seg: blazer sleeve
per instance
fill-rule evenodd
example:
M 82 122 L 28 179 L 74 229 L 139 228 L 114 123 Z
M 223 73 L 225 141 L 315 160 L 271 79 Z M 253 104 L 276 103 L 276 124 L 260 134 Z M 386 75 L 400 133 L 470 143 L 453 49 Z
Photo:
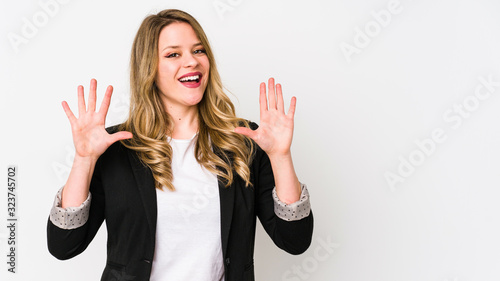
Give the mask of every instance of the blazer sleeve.
M 255 157 L 253 161 L 252 166 L 255 178 L 255 200 L 256 204 L 255 208 L 257 216 L 266 231 L 276 245 L 288 253 L 296 255 L 305 252 L 311 243 L 313 230 L 313 214 L 311 209 L 306 216 L 297 220 L 286 220 L 279 217 L 275 211 L 275 200 L 273 197 L 273 190 L 275 186 L 273 173 L 270 161 L 266 153 L 261 148 L 256 145 Z
M 87 247 L 95 236 L 104 220 L 104 194 L 101 179 L 101 164 L 100 157 L 96 163 L 96 164 L 90 185 L 90 192 L 92 195 L 87 221 L 82 225 L 78 227 L 70 229 L 65 229 L 54 224 L 50 218 L 50 215 L 47 224 L 47 241 L 49 252 L 58 259 L 62 260 L 69 259 L 83 252 Z

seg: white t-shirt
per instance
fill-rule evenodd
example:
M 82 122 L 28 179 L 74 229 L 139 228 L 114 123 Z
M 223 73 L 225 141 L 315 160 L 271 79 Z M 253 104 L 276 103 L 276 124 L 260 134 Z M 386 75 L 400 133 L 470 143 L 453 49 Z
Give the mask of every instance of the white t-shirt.
M 220 203 L 217 177 L 199 164 L 194 157 L 194 150 L 197 134 L 190 139 L 184 140 L 170 139 L 173 152 L 172 165 L 174 191 L 173 192 L 164 187 L 164 191 L 156 190 L 157 195 L 158 215 L 157 221 L 155 254 L 152 266 L 150 281 L 183 281 L 187 280 L 208 281 L 217 281 L 224 280 L 224 271 L 220 227 Z

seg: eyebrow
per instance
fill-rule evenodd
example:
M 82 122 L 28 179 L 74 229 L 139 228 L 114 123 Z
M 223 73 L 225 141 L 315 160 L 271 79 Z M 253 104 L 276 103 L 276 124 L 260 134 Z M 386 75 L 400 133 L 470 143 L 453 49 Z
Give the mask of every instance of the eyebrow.
M 167 49 L 170 48 L 174 49 L 179 48 L 181 47 L 177 45 L 172 45 L 170 46 L 166 46 L 162 51 L 162 52 Z M 200 42 L 193 44 L 192 47 L 200 46 L 204 45 Z

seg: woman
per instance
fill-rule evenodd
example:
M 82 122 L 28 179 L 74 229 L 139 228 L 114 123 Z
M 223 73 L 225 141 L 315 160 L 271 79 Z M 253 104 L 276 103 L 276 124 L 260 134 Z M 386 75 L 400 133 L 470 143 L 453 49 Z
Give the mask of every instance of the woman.
M 78 118 L 76 118 L 66 102 L 61 103 L 70 122 L 76 152 L 73 166 L 65 186 L 58 192 L 48 222 L 48 248 L 57 259 L 68 259 L 84 251 L 105 219 L 108 233 L 107 263 L 100 280 L 254 280 L 253 256 L 256 216 L 278 247 L 292 254 L 300 254 L 308 248 L 312 238 L 313 219 L 306 187 L 298 181 L 293 166 L 290 151 L 293 132 L 294 99 L 285 115 L 281 86 L 269 78 L 269 104 L 264 83 L 260 84 L 260 99 L 261 121 L 260 127 L 236 117 L 233 105 L 224 93 L 211 48 L 204 32 L 198 22 L 187 13 L 177 10 L 165 10 L 149 16 L 142 23 L 134 40 L 131 57 L 131 106 L 128 120 L 122 124 L 105 129 L 104 123 L 113 88 L 108 87 L 100 108 L 96 113 L 96 80 L 91 81 L 88 109 L 85 104 L 83 86 L 78 87 Z

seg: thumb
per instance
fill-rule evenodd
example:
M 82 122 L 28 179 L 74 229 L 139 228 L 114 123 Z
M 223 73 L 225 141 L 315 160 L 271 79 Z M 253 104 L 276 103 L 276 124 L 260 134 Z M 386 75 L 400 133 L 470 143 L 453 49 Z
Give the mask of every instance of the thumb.
M 110 135 L 110 138 L 112 142 L 113 143 L 120 140 L 129 139 L 133 137 L 132 133 L 131 133 L 127 131 L 119 131 L 121 132 L 117 132 Z

